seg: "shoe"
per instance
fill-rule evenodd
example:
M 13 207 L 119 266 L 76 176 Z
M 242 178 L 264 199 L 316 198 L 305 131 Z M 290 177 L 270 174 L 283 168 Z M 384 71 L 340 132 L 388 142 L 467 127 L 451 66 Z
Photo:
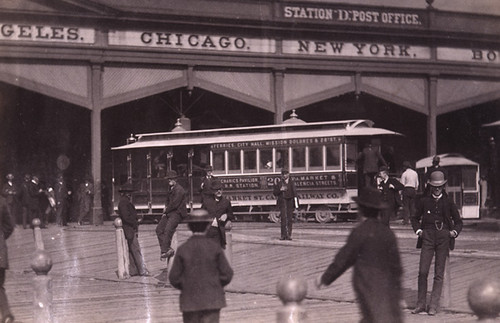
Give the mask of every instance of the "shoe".
M 286 238 L 282 237 L 278 240 L 286 240 Z
M 165 252 L 166 253 L 161 253 L 160 261 L 166 261 L 167 257 L 167 253 Z
M 291 241 L 292 239 L 293 238 L 289 237 L 285 239 Z
M 436 309 L 430 308 L 428 312 L 428 315 L 433 316 L 437 314 L 437 313 Z
M 142 276 L 147 277 L 151 276 L 150 272 L 147 270 L 144 271 L 144 272 L 139 275 Z
M 2 322 L 5 323 L 13 323 L 14 321 L 14 317 L 11 315 L 7 315 L 3 320 Z
M 415 314 L 419 314 L 427 311 L 426 310 L 426 309 L 422 307 L 418 307 L 416 308 L 410 313 Z
M 170 258 L 174 256 L 175 255 L 175 251 L 171 248 L 165 253 L 167 258 Z

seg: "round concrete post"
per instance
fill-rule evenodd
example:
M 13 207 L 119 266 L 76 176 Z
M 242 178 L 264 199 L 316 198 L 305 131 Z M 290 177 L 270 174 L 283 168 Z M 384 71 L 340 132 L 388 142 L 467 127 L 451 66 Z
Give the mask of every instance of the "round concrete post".
M 32 219 L 33 231 L 35 243 L 35 248 L 37 249 L 44 250 L 44 245 L 41 232 L 40 225 L 41 227 L 41 222 L 39 218 Z
M 478 321 L 485 322 L 496 322 L 500 312 L 500 280 L 492 278 L 487 278 L 485 279 L 477 280 L 472 283 L 468 291 L 468 301 L 469 305 L 473 311 L 478 317 Z
M 49 323 L 53 322 L 52 311 L 52 280 L 48 273 L 52 266 L 52 260 L 48 252 L 40 249 L 36 249 L 31 265 L 32 268 L 36 274 L 33 281 L 34 299 L 33 297 L 34 315 L 34 323 Z
M 307 294 L 307 283 L 303 278 L 284 277 L 277 283 L 277 293 L 284 306 L 277 311 L 277 323 L 300 323 L 307 322 L 307 317 L 305 309 L 304 310 L 300 304 Z
M 114 225 L 116 229 L 116 235 L 117 257 L 118 263 L 117 276 L 121 279 L 125 279 L 130 277 L 129 270 L 129 256 L 128 245 L 126 240 L 124 234 L 122 226 L 123 226 L 121 218 L 116 218 L 114 221 Z

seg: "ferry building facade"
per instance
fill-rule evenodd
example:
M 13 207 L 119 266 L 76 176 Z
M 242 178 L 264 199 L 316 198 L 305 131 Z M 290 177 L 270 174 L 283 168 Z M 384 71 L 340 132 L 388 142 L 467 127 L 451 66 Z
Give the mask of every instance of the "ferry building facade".
M 204 1 L 200 0 L 168 1 L 95 0 L 33 1 L 3 1 L 0 5 L 0 82 L 37 93 L 86 110 L 90 129 L 90 171 L 94 183 L 101 184 L 102 174 L 103 138 L 102 113 L 108 109 L 169 91 L 193 91 L 200 89 L 272 113 L 274 123 L 281 123 L 290 111 L 347 94 L 369 95 L 386 101 L 425 117 L 426 152 L 429 156 L 437 152 L 437 116 L 500 100 L 500 20 L 497 16 L 450 12 L 434 9 L 432 5 L 419 9 L 339 4 L 330 2 L 262 0 Z M 100 194 L 95 194 L 93 224 L 102 223 Z M 404 123 L 412 128 L 412 120 L 399 120 Z

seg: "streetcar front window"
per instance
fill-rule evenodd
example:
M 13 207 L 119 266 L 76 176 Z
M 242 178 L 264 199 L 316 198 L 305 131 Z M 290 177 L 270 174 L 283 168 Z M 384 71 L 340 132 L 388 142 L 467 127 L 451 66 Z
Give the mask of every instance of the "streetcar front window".
M 327 169 L 340 169 L 341 162 L 341 155 L 340 144 L 332 144 L 334 145 L 327 146 L 326 149 L 326 163 Z
M 305 147 L 298 147 L 296 148 L 292 148 L 292 167 L 293 171 L 305 171 L 305 164 L 306 166 L 305 159 L 305 151 L 306 151 Z
M 212 152 L 212 165 L 214 174 L 224 174 L 226 169 L 225 164 L 224 151 L 216 151 Z
M 229 173 L 241 173 L 241 155 L 239 150 L 235 150 L 237 151 L 228 151 L 228 167 Z
M 243 169 L 244 173 L 253 173 L 257 172 L 257 155 L 256 150 L 251 150 L 253 151 L 244 151 Z

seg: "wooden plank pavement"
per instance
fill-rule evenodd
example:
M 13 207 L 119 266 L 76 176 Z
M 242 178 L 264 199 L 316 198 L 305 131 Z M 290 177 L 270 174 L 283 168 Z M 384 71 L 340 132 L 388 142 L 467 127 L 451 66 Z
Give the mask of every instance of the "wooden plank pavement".
M 115 273 L 117 266 L 114 228 L 110 222 L 102 226 L 71 226 L 63 229 L 53 226 L 42 231 L 45 247 L 52 257 L 53 267 L 49 274 L 53 280 L 53 304 L 54 322 L 182 322 L 178 306 L 179 292 L 169 286 L 158 288 L 154 277 L 134 277 L 126 280 L 119 280 Z M 328 265 L 342 242 L 318 242 L 300 238 L 290 242 L 277 240 L 279 226 L 265 230 L 263 235 L 252 235 L 252 230 L 238 230 L 238 223 L 233 232 L 233 259 L 234 279 L 226 289 L 228 305 L 222 312 L 221 322 L 273 322 L 281 302 L 275 294 L 278 280 L 287 275 L 304 277 L 308 283 L 308 296 L 303 305 L 307 310 L 310 322 L 359 322 L 359 314 L 351 284 L 351 272 L 346 273 L 328 288 L 318 291 L 313 288 L 312 282 Z M 17 322 L 33 322 L 32 281 L 34 275 L 30 265 L 34 249 L 32 230 L 17 229 L 8 241 L 10 266 L 5 286 L 11 307 Z M 405 310 L 405 322 L 470 322 L 475 320 L 467 306 L 466 295 L 470 282 L 477 277 L 500 276 L 500 257 L 488 257 L 454 256 L 451 264 L 452 276 L 462 277 L 457 281 L 453 281 L 454 290 L 451 308 L 433 317 L 409 314 L 409 310 Z M 139 239 L 147 266 L 155 277 L 163 270 L 165 263 L 159 261 L 159 248 L 153 225 L 141 225 Z M 402 259 L 405 271 L 403 284 L 405 301 L 411 306 L 415 304 L 418 266 L 418 252 L 402 249 Z M 190 234 L 182 224 L 179 229 L 179 240 L 181 244 Z

